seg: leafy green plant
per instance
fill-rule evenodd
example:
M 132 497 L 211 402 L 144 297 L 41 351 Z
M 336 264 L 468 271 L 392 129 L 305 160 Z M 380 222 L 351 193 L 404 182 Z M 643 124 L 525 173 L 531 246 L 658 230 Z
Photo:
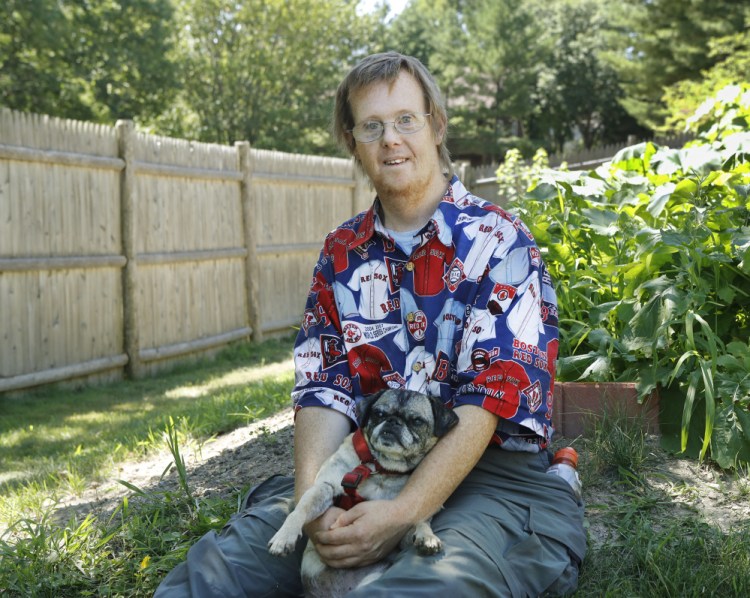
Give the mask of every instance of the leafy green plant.
M 698 434 L 700 457 L 710 454 L 723 468 L 750 461 L 750 137 L 750 86 L 745 85 L 721 92 L 695 116 L 698 139 L 677 150 L 647 142 L 621 150 L 609 163 L 591 172 L 547 171 L 525 196 L 511 203 L 511 209 L 525 220 L 545 253 L 558 295 L 561 338 L 559 373 L 560 380 L 637 381 L 641 397 L 658 387 L 672 410 L 680 404 L 680 450 L 687 450 Z
M 515 201 L 524 196 L 527 189 L 537 183 L 540 178 L 549 168 L 549 156 L 544 148 L 537 149 L 529 165 L 524 161 L 522 152 L 515 147 L 506 152 L 504 161 L 496 171 L 499 195 L 507 201 Z

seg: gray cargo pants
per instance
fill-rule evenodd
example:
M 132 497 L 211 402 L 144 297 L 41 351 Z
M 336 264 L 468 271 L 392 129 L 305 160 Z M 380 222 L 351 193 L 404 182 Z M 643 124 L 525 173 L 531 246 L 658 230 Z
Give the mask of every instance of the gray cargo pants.
M 443 542 L 445 551 L 433 556 L 420 556 L 412 548 L 396 553 L 393 564 L 381 578 L 349 594 L 353 597 L 433 596 L 476 597 L 486 596 L 519 597 L 568 594 L 576 589 L 579 566 L 586 552 L 586 538 L 583 526 L 583 506 L 577 502 L 568 484 L 559 477 L 544 474 L 549 462 L 549 453 L 534 454 L 510 452 L 491 447 L 432 521 L 432 527 Z M 248 499 L 249 508 L 234 516 L 219 534 L 210 531 L 190 549 L 186 561 L 175 568 L 164 580 L 154 597 L 231 597 L 302 596 L 302 589 L 298 573 L 305 541 L 300 541 L 296 552 L 284 558 L 274 557 L 267 552 L 267 541 L 281 525 L 292 505 L 293 483 L 292 478 L 274 477 L 255 488 Z

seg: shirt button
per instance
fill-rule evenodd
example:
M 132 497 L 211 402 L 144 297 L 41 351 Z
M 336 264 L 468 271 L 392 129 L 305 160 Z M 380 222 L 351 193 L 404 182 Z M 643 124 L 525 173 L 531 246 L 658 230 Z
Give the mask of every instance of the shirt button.
M 406 270 L 411 272 L 412 271 L 414 270 L 414 265 L 412 261 L 406 263 Z

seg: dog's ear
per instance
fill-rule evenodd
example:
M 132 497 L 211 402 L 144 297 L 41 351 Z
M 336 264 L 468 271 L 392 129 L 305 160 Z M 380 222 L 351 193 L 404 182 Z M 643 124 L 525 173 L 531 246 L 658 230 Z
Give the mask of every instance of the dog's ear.
M 383 393 L 387 391 L 382 390 L 381 391 L 365 396 L 358 400 L 355 406 L 355 411 L 357 418 L 359 427 L 364 428 L 370 415 L 371 409 L 374 404 Z
M 441 437 L 457 425 L 459 419 L 454 410 L 447 407 L 438 399 L 431 401 L 434 415 L 434 433 L 437 438 Z

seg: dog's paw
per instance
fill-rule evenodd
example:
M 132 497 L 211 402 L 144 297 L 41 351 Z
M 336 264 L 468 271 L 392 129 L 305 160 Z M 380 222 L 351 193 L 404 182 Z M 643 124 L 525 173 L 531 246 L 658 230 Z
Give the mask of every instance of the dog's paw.
M 293 552 L 298 538 L 296 537 L 291 537 L 282 530 L 281 530 L 275 534 L 268 543 L 268 548 L 271 555 L 278 556 L 286 556 Z
M 442 550 L 442 542 L 437 536 L 431 533 L 429 534 L 425 534 L 415 533 L 413 539 L 413 543 L 418 553 L 424 556 L 436 554 Z

